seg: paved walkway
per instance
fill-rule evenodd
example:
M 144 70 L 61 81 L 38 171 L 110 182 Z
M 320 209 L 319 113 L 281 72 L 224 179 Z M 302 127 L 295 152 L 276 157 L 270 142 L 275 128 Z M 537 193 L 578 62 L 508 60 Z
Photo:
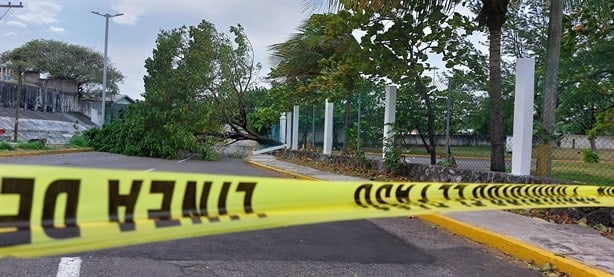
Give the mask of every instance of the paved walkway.
M 467 212 L 449 213 L 444 216 L 423 216 L 422 219 L 438 225 L 451 231 L 498 249 L 504 252 L 522 259 L 534 261 L 539 266 L 549 263 L 557 267 L 561 272 L 565 272 L 572 276 L 614 276 L 614 241 L 603 237 L 593 229 L 573 224 L 556 224 L 503 211 L 481 211 L 479 212 Z M 278 160 L 272 156 L 259 154 L 249 157 L 248 162 L 292 175 L 331 181 L 366 181 L 360 178 L 335 174 Z

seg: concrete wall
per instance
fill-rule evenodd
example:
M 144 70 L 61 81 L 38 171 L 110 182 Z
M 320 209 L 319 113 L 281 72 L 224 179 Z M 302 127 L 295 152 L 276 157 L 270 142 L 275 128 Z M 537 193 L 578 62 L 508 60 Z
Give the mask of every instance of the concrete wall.
M 587 136 L 583 135 L 565 135 L 560 141 L 559 148 L 575 149 L 590 149 L 590 143 Z M 596 148 L 599 149 L 614 149 L 614 136 L 598 136 L 595 140 Z
M 56 89 L 37 87 L 39 86 L 24 85 L 21 96 L 21 107 L 26 109 L 42 111 L 59 112 L 74 112 L 78 111 L 78 96 L 76 92 L 68 92 Z M 0 82 L 0 107 L 14 108 L 17 104 L 17 96 L 16 92 L 18 85 L 13 83 L 4 82 Z
M 472 135 L 451 135 L 450 140 L 450 146 L 489 146 L 490 142 L 488 138 L 480 136 Z M 403 143 L 410 145 L 417 145 L 422 146 L 423 144 L 421 139 L 419 135 L 405 135 L 401 136 L 397 136 L 403 138 Z M 435 135 L 435 145 L 446 145 L 446 140 L 445 135 Z M 428 143 L 428 139 L 425 133 L 425 139 Z
M 68 142 L 71 137 L 92 127 L 92 126 L 79 123 L 73 123 L 61 121 L 30 119 L 20 119 L 19 124 L 18 141 L 27 141 L 31 139 L 39 139 L 46 138 L 49 144 L 64 144 Z M 14 135 L 14 118 L 8 118 L 0 117 L 0 128 L 7 130 L 0 140 L 12 140 Z

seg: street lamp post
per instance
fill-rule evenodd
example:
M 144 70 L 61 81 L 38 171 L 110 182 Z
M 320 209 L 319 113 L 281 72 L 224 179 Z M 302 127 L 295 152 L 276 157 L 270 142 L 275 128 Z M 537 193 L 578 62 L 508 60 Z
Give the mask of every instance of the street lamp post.
M 103 74 L 103 83 L 102 94 L 101 103 L 102 101 L 101 114 L 102 118 L 101 122 L 101 126 L 103 126 L 105 122 L 106 95 L 107 83 L 107 63 L 108 65 L 107 58 L 108 38 L 109 18 L 123 15 L 122 13 L 114 14 L 116 15 L 104 14 L 95 11 L 91 11 L 92 13 L 100 16 L 105 17 L 105 42 L 104 51 Z

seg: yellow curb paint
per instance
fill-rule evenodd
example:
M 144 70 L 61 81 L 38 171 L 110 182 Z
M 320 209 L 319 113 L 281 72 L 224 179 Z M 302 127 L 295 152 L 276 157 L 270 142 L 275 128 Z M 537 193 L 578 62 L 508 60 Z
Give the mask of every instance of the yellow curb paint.
M 612 276 L 612 274 L 596 269 L 590 267 L 572 259 L 558 256 L 553 253 L 537 247 L 528 244 L 513 238 L 496 233 L 479 227 L 464 223 L 442 215 L 419 215 L 418 218 L 422 220 L 439 226 L 449 231 L 503 252 L 525 261 L 532 261 L 537 265 L 541 265 L 548 263 L 554 266 L 561 272 L 567 273 L 570 276 Z M 316 178 L 280 169 L 249 160 L 247 160 L 248 163 L 258 167 L 288 175 L 298 179 L 313 180 L 322 180 Z
M 531 261 L 538 266 L 548 263 L 556 267 L 558 271 L 566 273 L 570 276 L 612 276 L 611 274 L 588 266 L 570 258 L 558 256 L 553 253 L 531 245 L 516 239 L 493 232 L 483 228 L 464 223 L 442 215 L 421 215 L 417 217 L 425 221 L 439 226 L 453 233 L 461 235 L 472 240 L 483 244 L 523 260 Z
M 86 148 L 82 149 L 71 149 L 49 150 L 45 151 L 27 152 L 12 152 L 0 153 L 0 158 L 16 157 L 29 156 L 48 155 L 55 154 L 63 154 L 74 153 L 87 152 L 91 152 L 96 151 L 92 148 Z
M 321 181 L 320 179 L 308 176 L 303 175 L 296 173 L 284 170 L 270 166 L 257 162 L 250 160 L 246 160 L 246 162 L 256 167 L 257 167 L 272 171 L 282 174 L 286 175 L 291 176 L 297 179 L 306 180 Z

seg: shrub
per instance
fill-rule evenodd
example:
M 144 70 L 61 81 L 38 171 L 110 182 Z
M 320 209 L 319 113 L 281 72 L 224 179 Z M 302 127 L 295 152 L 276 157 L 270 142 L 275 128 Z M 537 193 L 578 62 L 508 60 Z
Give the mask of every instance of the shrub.
M 401 151 L 396 147 L 392 144 L 393 139 L 388 139 L 385 143 L 384 147 L 385 149 L 385 157 L 383 161 L 384 165 L 384 166 L 389 172 L 396 173 L 400 170 L 402 165 L 401 164 L 400 160 L 401 156 Z
M 589 149 L 584 149 L 582 152 L 582 160 L 586 163 L 598 163 L 600 158 L 599 154 L 596 152 Z
M 27 150 L 38 150 L 47 149 L 47 148 L 42 142 L 38 141 L 36 141 L 32 142 L 20 143 L 16 145 L 16 148 Z
M 0 150 L 14 150 L 13 144 L 12 146 L 10 143 L 6 142 L 0 142 Z
M 83 135 L 79 134 L 81 135 L 75 135 L 72 137 L 71 138 L 66 145 L 66 146 L 77 147 L 88 147 L 88 143 L 87 138 Z

